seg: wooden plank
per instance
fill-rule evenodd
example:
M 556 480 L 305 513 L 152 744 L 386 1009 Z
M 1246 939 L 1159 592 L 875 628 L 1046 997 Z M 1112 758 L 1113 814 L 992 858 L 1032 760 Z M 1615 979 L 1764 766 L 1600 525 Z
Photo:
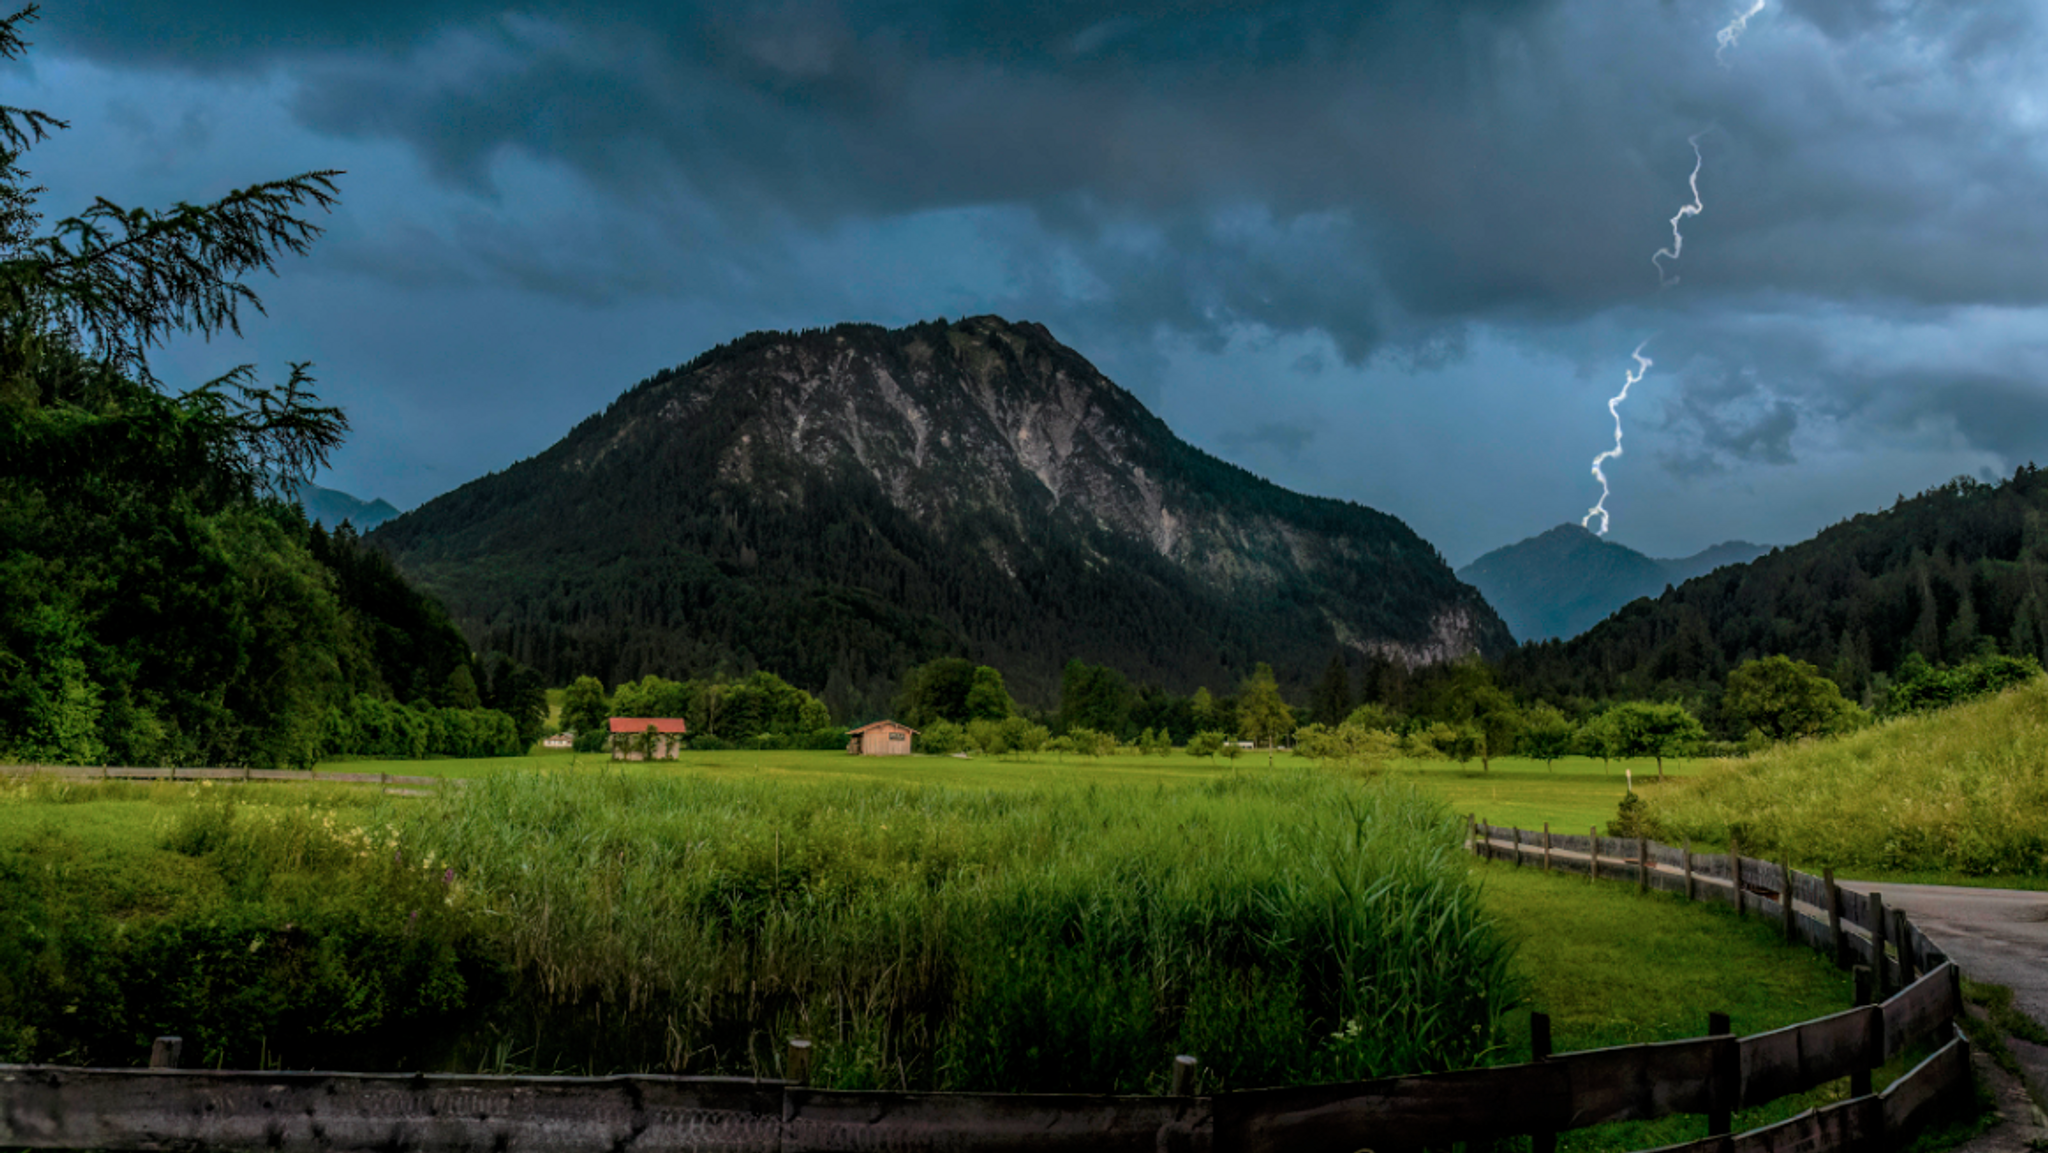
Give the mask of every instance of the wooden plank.
M 1553 850 L 1550 867 L 1552 872 L 1561 872 L 1582 875 L 1587 874 L 1591 862 L 1584 856 L 1569 856 L 1560 854 Z
M 1633 862 L 1637 856 L 1638 843 L 1636 838 L 1626 838 L 1604 836 L 1599 837 L 1600 854 L 1603 864 L 1603 876 L 1607 871 L 1605 867 L 1607 862 Z
M 1570 1114 L 1574 1080 L 1562 1058 L 1543 1062 L 1373 1081 L 1238 1092 L 1212 1099 L 1214 1148 L 1249 1153 L 1350 1153 L 1361 1148 L 1448 1146 L 1452 1141 L 1479 1140 L 1574 1127 Z
M 1927 1110 L 1955 1091 L 1967 1092 L 1971 1082 L 1968 1047 L 1959 1035 L 1884 1090 L 1881 1097 L 1886 1134 L 1904 1134 L 1923 1118 Z
M 1553 831 L 1551 835 L 1551 842 L 1554 853 L 1567 853 L 1584 854 L 1589 851 L 1590 839 L 1584 835 L 1569 834 Z
M 1841 916 L 1845 926 L 1855 926 L 1867 930 L 1870 922 L 1870 903 L 1866 894 L 1843 887 L 1840 894 L 1842 902 Z
M 1695 899 L 1720 903 L 1726 905 L 1733 903 L 1734 897 L 1732 886 L 1726 878 L 1715 878 L 1695 874 Z
M 411 1153 L 548 1153 L 627 1147 L 769 1153 L 779 1146 L 782 1105 L 781 1084 L 740 1080 L 628 1076 L 604 1078 L 513 1078 L 434 1075 L 61 1069 L 0 1066 L 0 1144 L 11 1148 L 152 1150 L 230 1148 L 337 1153 L 407 1150 Z
M 1797 912 L 1795 931 L 1800 942 L 1812 948 L 1826 953 L 1832 951 L 1833 943 L 1831 932 L 1824 915 L 1816 916 L 1803 909 Z
M 274 770 L 254 769 L 249 771 L 248 775 L 250 779 L 263 780 L 279 780 L 310 781 L 314 779 L 314 775 L 311 771 L 299 770 Z
M 1685 852 L 1682 846 L 1672 846 L 1653 841 L 1649 845 L 1651 860 L 1660 865 L 1683 870 Z
M 1881 1063 L 1878 1029 L 1883 1018 L 1879 1008 L 1864 1006 L 1769 1032 L 1740 1039 L 1741 1108 L 1748 1108 L 1807 1090 Z
M 1827 894 L 1827 887 L 1824 879 L 1795 869 L 1792 878 L 1792 890 L 1795 901 L 1818 911 L 1824 916 L 1828 907 Z
M 110 779 L 171 779 L 174 774 L 174 769 L 162 767 L 106 767 L 101 775 Z
M 243 780 L 248 770 L 236 768 L 180 768 L 173 771 L 174 779 L 185 780 L 190 779 Z
M 1780 1123 L 1748 1131 L 1735 1137 L 1728 1153 L 1848 1153 L 1877 1146 L 1882 1124 L 1882 1108 L 1874 1097 L 1837 1103 L 1824 1109 L 1808 1111 Z
M 1954 997 L 1955 984 L 1950 963 L 1944 963 L 1884 1002 L 1882 1008 L 1884 1019 L 1884 1055 L 1887 1060 L 1912 1046 L 1940 1033 L 1962 1009 Z
M 1732 1038 L 1705 1038 L 1586 1051 L 1556 1056 L 1545 1064 L 1567 1070 L 1571 1089 L 1571 1106 L 1566 1121 L 1557 1128 L 1576 1128 L 1615 1121 L 1652 1119 L 1676 1113 L 1707 1113 L 1714 1103 L 1714 1061 L 1718 1048 L 1736 1043 Z
M 1730 876 L 1727 854 L 1694 852 L 1694 867 L 1696 875 L 1703 878 L 1712 878 L 1724 881 Z
M 1742 873 L 1745 886 L 1752 893 L 1777 893 L 1783 891 L 1783 872 L 1779 864 L 1745 856 L 1742 862 Z
M 1210 1101 L 1199 1098 L 1117 1097 L 1069 1094 L 930 1094 L 826 1091 L 791 1087 L 785 1093 L 779 1149 L 784 1153 L 833 1153 L 856 1150 L 918 1151 L 971 1150 L 982 1153 L 1035 1150 L 1097 1150 L 1150 1153 L 1156 1150 L 1209 1150 L 1212 1141 Z
M 312 779 L 322 783 L 367 784 L 385 784 L 385 775 L 369 773 L 326 772 L 316 774 Z
M 388 784 L 400 785 L 434 787 L 445 783 L 445 778 L 422 776 L 410 776 L 392 775 L 388 777 Z

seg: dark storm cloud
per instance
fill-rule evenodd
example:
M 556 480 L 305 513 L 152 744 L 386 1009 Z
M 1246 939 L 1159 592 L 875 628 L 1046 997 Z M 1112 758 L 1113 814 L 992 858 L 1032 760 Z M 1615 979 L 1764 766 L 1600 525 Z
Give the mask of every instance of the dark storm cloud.
M 1733 369 L 1712 363 L 1692 366 L 1680 377 L 1671 400 L 1664 406 L 1664 429 L 1673 433 L 1663 464 L 1678 476 L 1702 476 L 1749 464 L 1794 464 L 1792 439 L 1800 424 L 1796 404 L 1769 391 L 1753 369 Z
M 280 65 L 299 79 L 298 115 L 319 131 L 405 140 L 445 182 L 488 193 L 495 163 L 511 152 L 574 166 L 619 210 L 658 215 L 682 200 L 704 205 L 726 238 L 966 206 L 1021 208 L 1025 223 L 1007 223 L 1019 254 L 1056 246 L 1108 292 L 1089 309 L 1137 334 L 1162 325 L 1213 343 L 1236 324 L 1328 333 L 1352 363 L 1388 343 L 1442 348 L 1469 319 L 1548 324 L 1639 299 L 1657 283 L 1649 259 L 1685 194 L 1689 134 L 1703 130 L 1705 212 L 1677 269 L 1688 289 L 1733 298 L 1758 290 L 1938 303 L 2048 300 L 2047 223 L 2028 209 L 2045 167 L 2030 124 L 1998 105 L 2024 83 L 2042 35 L 2036 10 L 2023 4 L 1944 7 L 1808 2 L 1762 16 L 1722 71 L 1711 58 L 1718 6 L 1413 3 L 1149 5 L 1106 13 L 1099 6 L 875 3 L 606 7 L 542 3 L 507 10 L 470 2 L 374 7 L 86 5 L 52 21 L 52 39 L 107 58 L 203 70 Z M 603 273 L 586 259 L 561 279 L 579 284 Z

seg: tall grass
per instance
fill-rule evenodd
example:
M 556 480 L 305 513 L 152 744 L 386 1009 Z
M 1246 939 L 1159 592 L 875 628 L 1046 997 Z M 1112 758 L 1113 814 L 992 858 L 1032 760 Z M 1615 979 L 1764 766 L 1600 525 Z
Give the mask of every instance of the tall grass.
M 1653 824 L 1662 839 L 1692 838 L 1718 844 L 1733 835 L 1749 852 L 1789 852 L 1803 861 L 1846 868 L 1984 875 L 2048 876 L 2048 678 L 2038 678 L 1995 697 L 1934 713 L 1893 720 L 1847 737 L 1783 747 L 1750 758 L 1714 764 L 1687 782 L 1644 791 Z
M 1199 788 L 975 792 L 552 775 L 499 775 L 440 802 L 406 829 L 407 839 L 455 864 L 487 932 L 531 996 L 525 1061 L 558 1068 L 564 1058 L 693 1072 L 772 1073 L 784 1036 L 813 1037 L 816 1075 L 832 1086 L 1036 1090 L 1157 1091 L 1172 1053 L 1200 1055 L 1208 1088 L 1288 1083 L 1471 1064 L 1485 1056 L 1514 993 L 1508 942 L 1482 911 L 1450 814 L 1405 786 L 1365 785 L 1302 773 L 1222 780 Z

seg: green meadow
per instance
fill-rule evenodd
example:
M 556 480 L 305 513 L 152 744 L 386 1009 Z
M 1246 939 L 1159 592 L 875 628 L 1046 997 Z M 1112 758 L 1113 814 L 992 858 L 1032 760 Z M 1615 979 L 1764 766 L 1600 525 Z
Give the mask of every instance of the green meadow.
M 592 1073 L 629 1068 L 773 1075 L 787 1035 L 814 1037 L 820 1078 L 847 1087 L 1155 1090 L 1173 1052 L 1201 1056 L 1205 1089 L 1295 1082 L 1513 1059 L 1526 1048 L 1528 1009 L 1550 1012 L 1561 1050 L 1697 1035 L 1709 1010 L 1729 1011 L 1744 1032 L 1839 1010 L 1850 996 L 1842 974 L 1720 910 L 1474 861 L 1458 849 L 1463 812 L 1533 824 L 1546 811 L 1573 827 L 1605 819 L 1626 784 L 1599 761 L 1407 764 L 1370 780 L 1264 754 L 1211 764 L 1184 756 L 1020 760 L 728 751 L 645 765 L 566 753 L 500 760 L 332 764 L 337 771 L 441 772 L 473 783 L 426 799 L 338 785 L 18 781 L 0 788 L 0 893 L 35 929 L 0 950 L 0 1058 L 131 1063 L 157 1031 L 182 1030 L 211 1063 Z M 1635 1138 L 1588 1133 L 1570 1147 L 1606 1148 Z
M 612 762 L 606 754 L 548 751 L 525 757 L 383 761 L 352 760 L 322 763 L 320 771 L 470 778 L 535 771 L 576 775 L 617 774 L 638 780 L 693 776 L 717 780 L 780 782 L 792 784 L 859 783 L 892 786 L 1009 789 L 1051 787 L 1149 787 L 1197 784 L 1246 775 L 1301 771 L 1318 767 L 1283 750 L 1269 758 L 1266 750 L 1248 751 L 1235 760 L 1190 757 L 1178 751 L 1168 756 L 947 756 L 861 757 L 835 751 L 683 751 L 672 762 Z M 1653 762 L 1604 762 L 1596 758 L 1568 757 L 1549 763 L 1523 758 L 1496 758 L 1488 770 L 1477 762 L 1395 760 L 1375 775 L 1408 783 L 1462 815 L 1475 814 L 1494 823 L 1539 828 L 1548 820 L 1559 831 L 1581 832 L 1612 820 L 1633 771 L 1636 786 L 1647 794 L 1680 780 L 1704 761 L 1670 760 L 1665 764 L 1669 779 L 1660 786 Z

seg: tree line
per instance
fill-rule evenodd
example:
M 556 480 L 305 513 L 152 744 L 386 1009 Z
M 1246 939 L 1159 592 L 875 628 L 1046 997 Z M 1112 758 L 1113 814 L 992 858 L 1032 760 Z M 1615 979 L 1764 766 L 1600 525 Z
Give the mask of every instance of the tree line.
M 44 112 L 0 107 L 0 590 L 0 757 L 72 763 L 303 765 L 326 755 L 504 750 L 545 722 L 544 688 L 529 670 L 480 664 L 445 614 L 346 529 L 327 534 L 281 494 L 325 465 L 349 427 L 341 409 L 321 403 L 308 365 L 294 363 L 283 381 L 265 384 L 249 364 L 182 391 L 156 378 L 149 355 L 172 335 L 235 332 L 242 307 L 262 307 L 247 278 L 307 249 L 320 230 L 307 217 L 336 203 L 338 172 L 319 171 L 248 186 L 210 203 L 150 212 L 101 201 L 41 232 L 40 193 L 21 164 L 30 149 L 66 124 Z M 20 58 L 34 7 L 0 21 L 0 58 Z

